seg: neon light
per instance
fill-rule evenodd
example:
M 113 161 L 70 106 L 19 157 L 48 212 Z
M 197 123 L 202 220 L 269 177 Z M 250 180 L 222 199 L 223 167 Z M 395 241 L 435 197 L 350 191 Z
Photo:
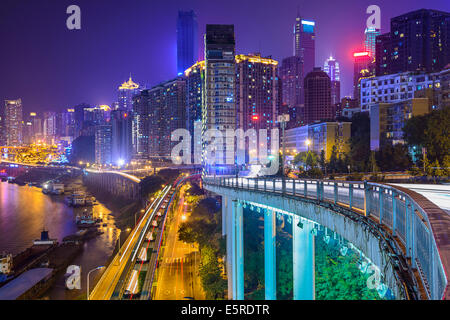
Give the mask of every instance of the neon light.
M 370 55 L 369 52 L 356 52 L 352 55 L 355 57 L 368 56 Z
M 302 20 L 302 24 L 313 26 L 315 26 L 315 22 L 313 21 Z

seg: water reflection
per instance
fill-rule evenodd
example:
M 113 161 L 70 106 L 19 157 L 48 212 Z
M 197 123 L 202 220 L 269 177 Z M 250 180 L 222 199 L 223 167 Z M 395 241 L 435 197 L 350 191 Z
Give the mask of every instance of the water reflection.
M 75 216 L 83 212 L 84 208 L 72 208 L 65 205 L 64 196 L 51 196 L 43 194 L 40 188 L 24 186 L 2 182 L 0 186 L 0 252 L 4 251 L 16 254 L 31 246 L 34 239 L 38 238 L 43 228 L 49 229 L 50 238 L 56 238 L 60 243 L 64 237 L 79 231 L 75 223 Z M 85 242 L 82 253 L 71 263 L 82 267 L 82 290 L 67 291 L 64 286 L 64 275 L 59 276 L 56 280 L 54 288 L 49 291 L 46 296 L 51 299 L 73 299 L 86 291 L 86 273 L 93 268 L 106 263 L 114 248 L 119 231 L 115 226 L 113 217 L 110 210 L 100 203 L 87 209 L 92 211 L 93 217 L 101 220 L 98 229 L 102 234 Z M 91 283 L 94 278 L 91 274 Z

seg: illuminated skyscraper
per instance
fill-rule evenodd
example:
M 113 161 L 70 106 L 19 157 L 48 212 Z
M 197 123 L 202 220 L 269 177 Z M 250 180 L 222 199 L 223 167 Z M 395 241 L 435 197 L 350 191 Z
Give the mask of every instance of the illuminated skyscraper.
M 293 50 L 294 56 L 298 56 L 302 58 L 303 64 L 303 71 L 304 75 L 312 71 L 315 66 L 315 22 L 311 20 L 307 20 L 303 19 L 298 15 L 295 22 L 294 27 L 294 46 Z
M 331 104 L 334 105 L 340 102 L 340 75 L 339 64 L 331 55 L 324 63 L 324 70 L 328 75 L 330 77 L 331 83 Z
M 112 126 L 108 124 L 106 125 L 100 125 L 95 127 L 95 162 L 98 164 L 112 164 Z
M 279 126 L 276 122 L 280 106 L 278 90 L 279 89 L 277 71 L 278 61 L 268 58 L 261 57 L 259 53 L 249 55 L 236 55 L 236 99 L 237 127 L 244 130 L 253 129 L 257 130 L 264 129 L 268 129 L 268 136 L 270 136 L 270 130 Z M 256 152 L 249 153 L 250 157 L 245 159 L 246 163 L 252 163 L 252 155 L 258 156 L 259 152 L 259 144 Z M 241 163 L 244 159 L 240 159 Z
M 236 129 L 235 90 L 235 44 L 234 25 L 210 25 L 206 25 L 205 44 L 205 62 L 206 66 L 205 73 L 205 98 L 202 113 L 202 135 L 209 129 L 218 129 L 224 133 L 228 129 Z M 217 153 L 215 160 L 202 158 L 210 163 L 225 164 L 225 145 L 221 145 L 216 149 Z M 204 151 L 206 146 L 202 145 Z
M 184 76 L 186 83 L 186 127 L 189 131 L 192 138 L 191 141 L 191 150 L 194 150 L 193 155 L 201 155 L 201 138 L 197 140 L 194 138 L 195 134 L 201 134 L 202 109 L 204 89 L 205 87 L 205 61 L 199 61 L 184 72 Z M 194 163 L 198 163 L 201 160 L 194 157 L 191 159 Z
M 354 69 L 353 90 L 354 90 L 353 94 L 353 98 L 358 101 L 358 104 L 360 104 L 360 80 L 369 76 L 374 75 L 374 66 L 372 63 L 373 60 L 370 56 L 369 52 L 365 51 L 361 51 L 353 53 L 354 61 Z
M 5 116 L 4 126 L 6 138 L 6 145 L 11 146 L 20 146 L 23 142 L 23 117 L 22 102 L 20 98 L 16 100 L 5 100 Z
M 186 69 L 192 66 L 198 59 L 198 26 L 196 14 L 193 10 L 188 11 L 179 11 L 177 21 L 177 74 L 182 75 Z
M 113 110 L 111 113 L 111 118 L 110 122 L 112 127 L 112 140 L 112 151 L 112 163 L 116 164 L 121 165 L 128 162 L 131 158 L 132 154 L 132 118 L 130 114 L 126 111 L 122 110 Z
M 376 38 L 377 51 L 376 53 L 377 75 L 391 74 L 409 71 L 439 72 L 450 62 L 450 13 L 436 10 L 421 9 L 392 18 L 390 24 L 390 32 Z
M 124 110 L 128 112 L 131 112 L 133 108 L 133 96 L 137 95 L 139 92 L 139 86 L 138 84 L 133 82 L 131 76 L 130 76 L 129 80 L 123 83 L 118 89 L 118 98 L 119 108 L 120 110 Z
M 379 30 L 372 27 L 370 28 L 366 28 L 365 31 L 365 51 L 368 52 L 373 61 L 374 58 L 375 60 L 376 52 L 376 37 L 381 34 Z
M 237 127 L 246 130 L 251 128 L 256 129 L 269 129 L 275 126 L 279 107 L 278 94 L 278 82 L 277 71 L 278 61 L 268 58 L 264 58 L 257 54 L 251 55 L 236 55 L 236 106 L 238 123 Z

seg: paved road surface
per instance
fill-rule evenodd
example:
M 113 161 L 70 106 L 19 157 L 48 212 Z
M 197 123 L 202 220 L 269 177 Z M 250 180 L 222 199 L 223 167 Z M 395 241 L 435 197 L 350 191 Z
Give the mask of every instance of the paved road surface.
M 204 300 L 205 298 L 203 291 L 201 288 L 199 276 L 197 276 L 199 260 L 200 257 L 197 246 L 189 244 L 179 241 L 177 233 L 179 226 L 183 221 L 183 216 L 187 218 L 187 212 L 184 199 L 185 185 L 180 189 L 180 198 L 177 209 L 167 231 L 167 240 L 166 245 L 159 270 L 155 300 L 183 300 L 190 296 L 196 300 Z

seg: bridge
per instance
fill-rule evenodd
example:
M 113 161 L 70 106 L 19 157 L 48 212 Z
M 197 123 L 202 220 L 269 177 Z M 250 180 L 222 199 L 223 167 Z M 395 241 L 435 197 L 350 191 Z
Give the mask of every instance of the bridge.
M 88 186 L 97 188 L 118 197 L 122 197 L 131 200 L 138 200 L 140 197 L 140 183 L 141 179 L 131 174 L 125 173 L 127 172 L 108 170 L 84 169 L 83 180 Z
M 237 177 L 203 177 L 204 186 L 207 190 L 222 196 L 222 231 L 226 238 L 227 255 L 226 262 L 228 281 L 228 293 L 230 299 L 244 299 L 244 208 L 253 207 L 264 216 L 264 287 L 265 299 L 276 299 L 277 290 L 276 275 L 276 219 L 283 216 L 292 220 L 292 235 L 293 299 L 314 299 L 314 243 L 317 236 L 317 228 L 324 227 L 344 238 L 350 243 L 375 266 L 382 270 L 378 290 L 384 285 L 388 287 L 396 299 L 449 299 L 450 243 L 448 236 L 450 228 L 450 216 L 435 204 L 423 196 L 402 186 L 363 182 L 359 182 L 270 178 L 239 178 Z

